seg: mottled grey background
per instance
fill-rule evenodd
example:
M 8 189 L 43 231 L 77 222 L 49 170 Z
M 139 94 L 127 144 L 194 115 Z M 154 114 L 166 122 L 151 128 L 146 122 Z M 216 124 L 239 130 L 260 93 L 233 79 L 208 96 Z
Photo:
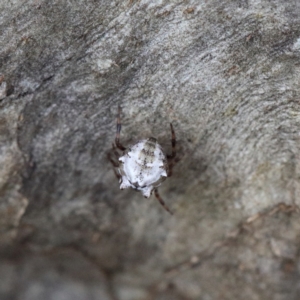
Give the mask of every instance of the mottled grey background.
M 279 0 L 171 1 L 160 0 L 120 1 L 2 0 L 0 6 L 0 300 L 99 300 L 195 300 L 261 300 L 298 300 L 300 296 L 300 222 L 298 209 L 300 186 L 300 2 Z M 151 135 L 156 136 L 167 153 L 171 151 L 169 123 L 173 123 L 177 135 L 179 160 L 171 177 L 160 188 L 161 195 L 175 214 L 171 217 L 153 197 L 148 200 L 131 190 L 120 191 L 107 155 L 114 139 L 117 105 L 122 105 L 122 140 L 125 145 Z

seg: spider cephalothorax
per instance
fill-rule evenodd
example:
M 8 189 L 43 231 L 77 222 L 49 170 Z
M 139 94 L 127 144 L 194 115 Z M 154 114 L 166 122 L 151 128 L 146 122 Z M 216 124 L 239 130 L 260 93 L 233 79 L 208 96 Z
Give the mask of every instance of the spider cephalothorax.
M 117 124 L 117 129 L 115 141 L 115 146 L 113 143 L 113 151 L 118 160 L 117 163 L 109 154 L 109 158 L 115 168 L 115 173 L 120 183 L 120 189 L 133 188 L 134 190 L 141 191 L 145 198 L 149 198 L 154 190 L 154 192 L 156 197 L 165 209 L 172 214 L 172 213 L 159 195 L 157 188 L 167 177 L 171 176 L 174 163 L 174 159 L 176 155 L 176 148 L 175 150 L 176 142 L 175 133 L 172 124 L 170 124 L 172 136 L 172 154 L 166 156 L 155 138 L 151 137 L 147 139 L 138 141 L 137 143 L 127 148 L 122 145 L 119 140 L 120 138 L 121 124 L 120 117 L 121 109 L 119 105 L 118 111 Z M 123 154 L 120 156 L 117 150 L 117 148 L 123 151 Z

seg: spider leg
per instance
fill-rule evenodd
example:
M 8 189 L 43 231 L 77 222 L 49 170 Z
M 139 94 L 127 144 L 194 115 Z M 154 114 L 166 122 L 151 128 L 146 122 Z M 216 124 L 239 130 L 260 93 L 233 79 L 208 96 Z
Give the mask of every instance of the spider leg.
M 158 192 L 158 190 L 156 187 L 154 190 L 155 195 L 157 199 L 164 208 L 164 209 L 170 213 L 172 216 L 173 214 L 174 213 L 170 210 L 161 197 Z
M 114 143 L 112 143 L 112 150 L 116 158 L 119 158 L 120 156 Z
M 117 172 L 116 168 L 120 167 L 119 166 L 119 162 L 116 162 L 113 158 L 111 153 L 108 153 L 107 156 L 109 160 L 113 166 L 113 169 L 116 177 L 117 177 L 118 181 L 120 181 L 121 177 L 122 178 L 120 174 Z M 118 158 L 119 156 L 118 151 L 117 153 L 116 148 L 114 144 L 112 144 L 113 151 L 114 155 Z
M 127 149 L 120 143 L 119 138 L 120 140 L 121 124 L 121 116 L 120 118 L 121 112 L 121 108 L 119 104 L 118 109 L 117 122 L 115 142 L 117 147 L 118 148 L 123 151 Z
M 122 177 L 116 170 L 114 167 L 114 173 L 117 178 L 119 183 L 121 183 L 121 181 L 120 181 Z
M 174 159 L 175 159 L 176 155 L 176 137 L 174 129 L 172 123 L 170 123 L 171 132 L 172 136 L 171 140 L 172 146 L 172 153 L 171 155 L 167 155 L 167 158 L 169 162 L 169 167 L 168 176 L 170 177 L 172 175 L 172 171 L 175 164 L 176 163 Z

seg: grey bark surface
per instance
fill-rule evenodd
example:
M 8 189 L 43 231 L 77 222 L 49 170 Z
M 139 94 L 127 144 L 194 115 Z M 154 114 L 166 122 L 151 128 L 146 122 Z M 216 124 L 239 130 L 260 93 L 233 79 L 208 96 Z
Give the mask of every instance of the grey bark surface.
M 135 300 L 162 299 L 229 299 L 258 299 L 295 300 L 300 298 L 299 220 L 300 164 L 300 2 L 279 0 L 173 1 L 111 1 L 9 0 L 0 3 L 0 300 L 72 299 Z M 171 150 L 170 121 L 176 131 L 179 161 L 174 168 L 173 175 L 164 182 L 159 190 L 162 197 L 175 214 L 171 217 L 153 197 L 146 199 L 132 190 L 121 191 L 107 156 L 115 135 L 118 103 L 122 106 L 122 143 L 127 146 L 141 138 L 155 136 L 168 154 Z

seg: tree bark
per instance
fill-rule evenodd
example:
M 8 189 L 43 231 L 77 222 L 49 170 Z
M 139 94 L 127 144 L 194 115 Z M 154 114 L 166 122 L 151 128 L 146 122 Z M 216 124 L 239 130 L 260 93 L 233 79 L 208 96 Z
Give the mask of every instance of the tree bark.
M 89 299 L 136 300 L 159 299 L 257 299 L 296 300 L 300 298 L 299 222 L 300 136 L 300 2 L 276 0 L 176 1 L 107 1 L 13 0 L 0 3 L 0 277 L 0 299 Z M 121 141 L 126 147 L 142 138 L 155 136 L 167 153 L 171 153 L 171 136 L 169 122 L 173 124 L 177 139 L 178 161 L 171 176 L 159 187 L 160 195 L 175 214 L 171 217 L 153 196 L 148 200 L 132 190 L 121 191 L 107 156 L 114 141 L 118 104 L 122 107 Z

